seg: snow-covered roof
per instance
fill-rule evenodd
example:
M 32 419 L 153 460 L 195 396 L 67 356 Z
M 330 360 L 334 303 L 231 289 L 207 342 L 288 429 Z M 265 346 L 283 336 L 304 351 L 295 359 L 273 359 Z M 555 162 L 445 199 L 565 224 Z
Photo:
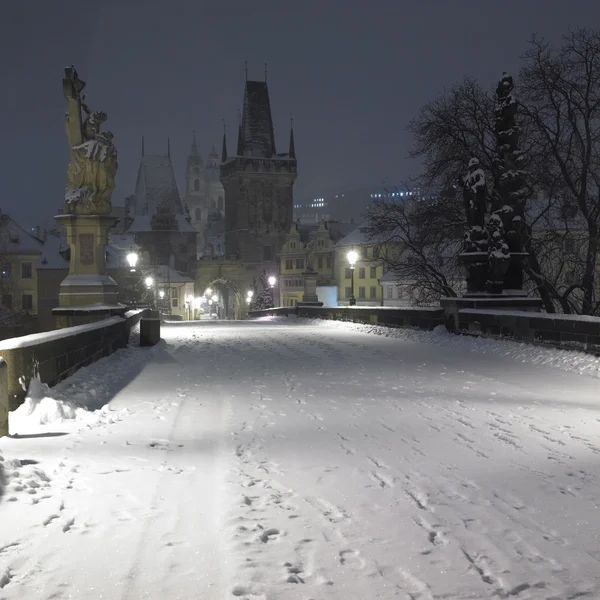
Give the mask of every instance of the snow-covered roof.
M 0 211 L 0 253 L 11 255 L 38 255 L 42 253 L 43 242 L 20 226 L 19 224 L 6 213 Z
M 368 223 L 364 222 L 357 226 L 347 235 L 338 241 L 335 245 L 337 247 L 344 247 L 381 244 L 385 243 L 386 239 L 383 238 L 379 239 L 376 237 L 373 238 L 368 235 Z
M 152 268 L 157 284 L 169 284 L 194 283 L 194 280 L 187 276 L 167 266 L 160 266 Z
M 36 269 L 68 269 L 69 265 L 68 254 L 67 255 L 68 245 L 65 238 L 57 235 L 49 234 L 44 241 L 42 253 L 36 264 Z

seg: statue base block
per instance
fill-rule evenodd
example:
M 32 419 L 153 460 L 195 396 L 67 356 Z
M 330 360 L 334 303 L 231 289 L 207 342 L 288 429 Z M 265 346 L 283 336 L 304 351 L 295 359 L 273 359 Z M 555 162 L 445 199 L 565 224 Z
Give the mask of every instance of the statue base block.
M 526 297 L 522 292 L 516 293 L 492 295 L 493 294 L 467 294 L 461 297 L 444 297 L 440 299 L 441 306 L 444 310 L 444 314 L 446 327 L 450 332 L 455 332 L 459 330 L 459 311 L 463 309 L 472 309 L 541 312 L 542 302 L 539 298 Z
M 125 313 L 128 309 L 125 305 L 108 306 L 98 304 L 94 305 L 65 308 L 56 308 L 51 311 L 56 321 L 56 329 L 58 329 L 97 322 L 101 320 L 116 316 L 124 317 Z

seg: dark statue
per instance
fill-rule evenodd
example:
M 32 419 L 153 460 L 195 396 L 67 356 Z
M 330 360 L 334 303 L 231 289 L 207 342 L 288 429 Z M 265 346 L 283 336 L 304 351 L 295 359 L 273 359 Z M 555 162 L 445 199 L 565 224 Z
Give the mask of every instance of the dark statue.
M 497 87 L 497 107 L 495 113 L 495 130 L 497 145 L 497 155 L 494 161 L 494 185 L 491 197 L 491 213 L 486 221 L 486 203 L 487 192 L 485 175 L 476 157 L 469 160 L 468 171 L 463 180 L 463 196 L 468 228 L 465 236 L 460 260 L 467 279 L 467 293 L 482 293 L 501 294 L 503 290 L 522 291 L 523 283 L 523 261 L 527 254 L 523 250 L 525 202 L 531 193 L 524 167 L 526 160 L 524 153 L 519 150 L 520 129 L 515 120 L 518 105 L 515 99 L 513 78 L 504 73 Z

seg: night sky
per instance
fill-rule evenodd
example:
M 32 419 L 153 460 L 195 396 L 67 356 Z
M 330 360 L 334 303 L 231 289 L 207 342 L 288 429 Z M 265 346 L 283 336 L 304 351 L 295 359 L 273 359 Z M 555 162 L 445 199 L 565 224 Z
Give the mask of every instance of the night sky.
M 600 3 L 589 0 L 505 0 L 497 3 L 490 0 L 299 0 L 230 0 L 226 2 L 195 0 L 3 0 L 0 22 L 0 133 L 0 207 L 25 225 L 49 224 L 63 201 L 68 153 L 64 128 L 63 67 L 73 63 L 86 83 L 89 108 L 108 111 L 107 129 L 112 130 L 119 153 L 119 170 L 113 204 L 121 204 L 135 186 L 142 135 L 146 135 L 146 153 L 166 154 L 168 136 L 182 194 L 185 162 L 194 128 L 204 157 L 215 143 L 220 153 L 223 118 L 227 122 L 229 149 L 236 148 L 237 114 L 243 101 L 244 61 L 248 61 L 250 79 L 263 79 L 266 60 L 278 153 L 287 151 L 290 112 L 293 116 L 299 176 L 294 189 L 297 200 L 365 185 L 396 185 L 419 169 L 405 158 L 412 142 L 404 127 L 424 103 L 468 74 L 491 86 L 505 70 L 516 74 L 528 38 L 535 32 L 555 42 L 570 27 L 600 24 Z

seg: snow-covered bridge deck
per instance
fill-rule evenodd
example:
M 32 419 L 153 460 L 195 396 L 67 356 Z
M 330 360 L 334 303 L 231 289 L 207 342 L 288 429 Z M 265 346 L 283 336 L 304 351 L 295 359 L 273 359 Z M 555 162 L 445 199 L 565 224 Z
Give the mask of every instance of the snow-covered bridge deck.
M 600 360 L 495 341 L 456 338 L 442 333 L 396 332 L 392 338 L 365 333 L 366 326 L 292 321 L 177 324 L 163 328 L 164 342 L 152 349 L 130 348 L 105 359 L 51 390 L 40 389 L 11 419 L 12 431 L 21 435 L 0 440 L 5 476 L 0 487 L 0 598 L 221 599 L 467 599 L 503 598 L 534 599 L 600 598 Z M 94 413 L 77 407 L 102 408 Z

